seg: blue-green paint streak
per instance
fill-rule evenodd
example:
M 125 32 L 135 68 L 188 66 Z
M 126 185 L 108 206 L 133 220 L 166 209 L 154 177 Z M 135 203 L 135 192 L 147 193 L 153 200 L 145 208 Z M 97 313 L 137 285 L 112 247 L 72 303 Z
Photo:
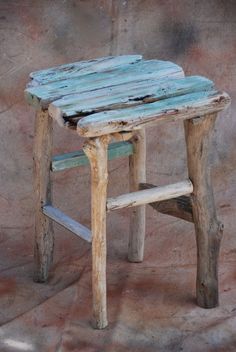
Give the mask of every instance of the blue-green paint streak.
M 201 76 L 190 76 L 185 78 L 175 79 L 150 80 L 132 85 L 128 88 L 124 85 L 99 90 L 92 92 L 83 93 L 79 95 L 69 96 L 53 102 L 52 106 L 57 108 L 60 112 L 61 116 L 69 117 L 87 113 L 88 114 L 92 111 L 94 112 L 103 110 L 118 109 L 122 104 L 122 108 L 128 107 L 132 105 L 138 105 L 143 104 L 143 101 L 150 101 L 159 100 L 194 92 L 211 90 L 214 86 L 213 82 Z
M 54 156 L 52 160 L 51 169 L 53 171 L 60 171 L 80 166 L 84 166 L 89 164 L 89 161 L 83 150 L 73 152 L 60 155 Z M 128 156 L 133 154 L 133 144 L 130 142 L 116 142 L 118 143 L 113 143 L 109 145 L 108 150 L 108 160 L 112 160 L 117 158 L 122 157 Z
M 139 80 L 162 78 L 170 76 L 183 77 L 183 72 L 180 67 L 170 62 L 154 60 L 150 60 L 148 61 L 140 61 L 136 63 L 119 67 L 108 71 L 90 74 L 84 76 L 62 80 L 43 85 L 41 85 L 34 87 L 30 87 L 25 90 L 25 97 L 28 103 L 36 107 L 41 107 L 45 109 L 48 107 L 49 103 L 61 98 L 67 95 L 109 87 L 130 82 L 136 82 Z

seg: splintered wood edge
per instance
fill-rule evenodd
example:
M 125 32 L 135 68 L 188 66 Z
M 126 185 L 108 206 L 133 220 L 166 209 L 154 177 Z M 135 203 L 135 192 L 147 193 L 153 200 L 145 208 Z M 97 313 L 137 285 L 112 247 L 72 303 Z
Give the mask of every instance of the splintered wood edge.
M 218 112 L 226 108 L 230 104 L 231 100 L 228 94 L 224 92 L 217 92 L 217 94 L 211 96 L 209 91 L 209 97 L 203 97 L 204 102 L 199 101 L 194 107 L 194 103 L 186 108 L 186 106 L 176 106 L 177 112 L 174 108 L 168 109 L 168 103 L 172 98 L 166 99 L 166 103 L 167 105 L 165 110 L 153 111 L 153 113 L 142 117 L 142 114 L 136 116 L 132 118 L 132 113 L 135 114 L 135 108 L 129 108 L 121 110 L 120 111 L 124 113 L 124 117 L 118 117 L 115 115 L 119 110 L 114 110 L 109 112 L 93 114 L 80 119 L 77 124 L 77 130 L 78 134 L 84 137 L 95 137 L 107 134 L 123 131 L 129 131 L 142 128 L 145 126 L 153 124 L 163 120 L 168 121 L 172 121 L 192 119 L 192 118 L 209 114 L 214 112 Z M 103 114 L 106 114 L 106 118 L 110 114 L 111 118 L 107 121 L 104 119 Z M 89 121 L 90 116 L 98 120 L 91 122 Z M 130 119 L 125 120 L 125 112 Z M 148 104 L 149 105 L 159 103 L 156 102 Z M 179 96 L 174 98 L 180 98 Z
M 146 74 L 150 78 L 158 76 L 163 77 L 183 77 L 184 75 L 182 68 L 175 64 L 167 61 L 155 60 L 141 60 L 134 63 L 128 63 L 122 67 L 122 65 L 109 70 L 104 69 L 99 72 L 94 71 L 89 74 L 65 78 L 63 80 L 55 81 L 46 84 L 38 85 L 34 87 L 30 86 L 25 90 L 25 98 L 28 103 L 36 108 L 40 106 L 43 109 L 47 109 L 50 103 L 59 99 L 65 96 L 91 90 L 100 89 L 102 88 L 104 83 L 103 81 L 105 78 L 106 86 L 110 86 L 111 79 L 115 80 L 114 84 L 122 84 L 121 78 L 117 75 L 117 71 L 123 73 L 124 80 L 127 76 L 131 78 L 133 73 L 136 80 L 137 78 L 137 74 L 142 75 L 143 79 Z M 100 84 L 89 86 L 95 77 L 90 78 L 94 75 L 100 75 Z M 68 92 L 68 87 L 64 90 L 60 88 L 61 83 L 70 85 L 70 91 Z M 80 82 L 76 82 L 81 79 L 83 80 L 82 87 L 86 84 L 86 88 L 82 90 L 80 88 Z M 153 72 L 149 72 L 151 68 L 148 69 L 148 65 L 154 66 L 153 68 Z M 155 65 L 163 67 L 155 70 Z M 134 67 L 131 72 L 127 72 L 130 67 Z M 143 71 L 139 65 L 139 64 L 144 66 Z M 49 86 L 47 93 L 45 94 L 48 84 Z M 132 79 L 128 79 L 128 82 L 133 81 Z
M 68 95 L 51 103 L 50 104 L 48 109 L 50 116 L 54 119 L 61 125 L 66 124 L 67 121 L 72 124 L 76 124 L 81 117 L 92 114 L 90 112 L 96 113 L 111 110 L 115 110 L 132 107 L 143 104 L 149 103 L 168 98 L 201 91 L 213 90 L 214 83 L 205 77 L 197 76 L 190 76 L 185 78 L 177 78 L 169 77 L 169 79 L 152 79 L 144 81 L 133 82 L 133 85 L 128 83 L 115 86 L 102 88 L 94 91 L 77 94 Z M 103 101 L 103 105 L 101 105 L 101 100 Z
M 66 72 L 72 68 L 73 69 L 85 70 L 89 69 L 90 71 L 91 66 L 94 67 L 101 65 L 101 66 L 105 64 L 105 68 L 110 67 L 114 67 L 118 66 L 123 65 L 126 63 L 133 63 L 142 60 L 142 55 L 134 54 L 122 55 L 114 56 L 114 55 L 102 57 L 97 58 L 93 59 L 78 61 L 49 68 L 32 72 L 30 75 L 31 78 L 49 74 L 51 75 L 55 72 L 56 74 L 60 74 L 61 70 L 62 72 L 66 71 Z

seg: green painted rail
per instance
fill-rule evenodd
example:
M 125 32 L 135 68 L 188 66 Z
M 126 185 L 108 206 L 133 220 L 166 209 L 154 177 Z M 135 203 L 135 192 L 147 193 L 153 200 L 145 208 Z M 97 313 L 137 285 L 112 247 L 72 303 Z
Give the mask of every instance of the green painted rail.
M 83 150 L 79 150 L 79 151 L 72 152 L 61 155 L 57 155 L 52 158 L 51 169 L 53 172 L 56 171 L 60 171 L 80 166 L 88 165 L 89 161 Z M 117 158 L 132 155 L 134 151 L 133 150 L 133 146 L 132 142 L 127 141 L 125 142 L 119 142 L 110 144 L 108 148 L 108 160 L 116 159 Z

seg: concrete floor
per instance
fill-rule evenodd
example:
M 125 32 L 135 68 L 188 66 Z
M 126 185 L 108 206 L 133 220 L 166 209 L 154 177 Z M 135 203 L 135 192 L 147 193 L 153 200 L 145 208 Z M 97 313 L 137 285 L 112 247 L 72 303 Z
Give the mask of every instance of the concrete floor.
M 144 0 L 140 1 L 106 0 L 34 0 L 10 1 L 0 0 L 0 36 L 1 44 L 0 67 L 0 109 L 1 117 L 0 142 L 0 352 L 18 352 L 22 351 L 47 352 L 81 351 L 86 352 L 117 352 L 124 351 L 151 352 L 168 351 L 202 352 L 236 351 L 236 196 L 235 107 L 236 5 L 235 0 L 195 0 Z M 128 239 L 128 212 L 120 210 L 108 217 L 108 266 L 107 270 L 109 326 L 105 331 L 95 331 L 90 327 L 91 307 L 91 265 L 90 246 L 59 227 L 55 226 L 56 238 L 54 263 L 48 284 L 37 284 L 32 282 L 33 266 L 33 199 L 32 155 L 34 111 L 25 104 L 23 91 L 31 71 L 64 63 L 114 54 L 139 53 L 148 59 L 155 58 L 174 61 L 183 67 L 186 73 L 204 75 L 213 80 L 219 88 L 227 91 L 232 99 L 232 106 L 218 119 L 212 140 L 211 161 L 214 190 L 219 218 L 226 225 L 222 242 L 219 268 L 220 294 L 220 307 L 207 311 L 195 305 L 196 252 L 193 226 L 183 221 L 156 213 L 151 208 L 147 207 L 147 231 L 144 263 L 131 265 L 126 259 Z M 159 185 L 179 181 L 186 178 L 186 157 L 182 124 L 172 123 L 147 130 L 148 143 L 147 181 Z M 89 167 L 57 173 L 54 177 L 54 204 L 86 225 L 90 227 Z M 127 191 L 128 159 L 120 159 L 110 162 L 110 197 Z M 55 154 L 75 150 L 81 147 L 83 140 L 55 126 Z

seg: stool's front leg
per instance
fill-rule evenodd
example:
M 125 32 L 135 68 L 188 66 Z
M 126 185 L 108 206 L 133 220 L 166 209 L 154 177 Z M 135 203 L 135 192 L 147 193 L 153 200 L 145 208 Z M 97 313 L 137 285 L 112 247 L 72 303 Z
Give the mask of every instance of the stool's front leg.
M 130 210 L 131 214 L 130 219 L 130 233 L 129 237 L 128 260 L 131 262 L 142 262 L 143 258 L 144 251 L 145 229 L 145 204 L 140 206 L 134 207 Z M 130 156 L 129 160 L 130 176 L 130 190 L 131 192 L 139 190 L 139 183 L 146 183 L 146 147 L 145 128 L 136 132 L 132 140 L 134 148 L 134 154 Z
M 185 132 L 187 147 L 187 155 L 189 176 L 193 184 L 192 205 L 193 217 L 195 225 L 197 248 L 197 302 L 199 306 L 206 308 L 212 308 L 218 305 L 218 258 L 221 238 L 222 236 L 223 225 L 217 220 L 210 174 L 210 167 L 208 158 L 209 148 L 209 138 L 215 122 L 216 114 L 212 114 L 204 117 L 185 121 Z
M 38 111 L 36 115 L 35 126 L 34 149 L 34 190 L 36 198 L 35 221 L 35 243 L 34 247 L 35 267 L 35 271 L 34 280 L 37 282 L 46 282 L 48 275 L 48 271 L 53 258 L 54 236 L 53 232 L 52 221 L 42 213 L 42 207 L 47 204 L 51 204 L 51 190 L 50 171 L 50 167 L 52 152 L 52 118 L 49 116 L 47 111 Z
M 104 136 L 91 139 L 84 145 L 84 151 L 89 159 L 91 167 L 91 206 L 92 228 L 92 280 L 93 302 L 93 325 L 95 328 L 102 329 L 108 325 L 107 319 L 106 296 L 106 212 L 107 190 L 108 177 L 107 162 L 107 150 L 110 137 L 108 136 Z

